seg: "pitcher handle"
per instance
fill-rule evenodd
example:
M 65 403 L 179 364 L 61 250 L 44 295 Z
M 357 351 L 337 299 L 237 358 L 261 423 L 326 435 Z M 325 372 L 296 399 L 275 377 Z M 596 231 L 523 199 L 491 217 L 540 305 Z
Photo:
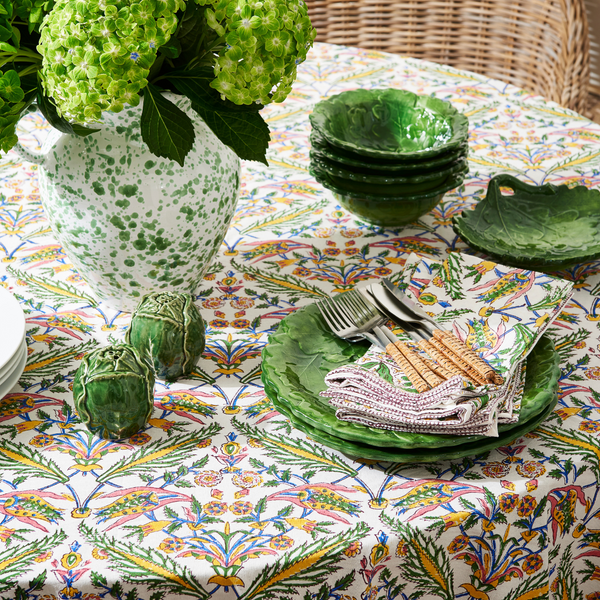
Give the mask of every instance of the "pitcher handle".
M 12 149 L 23 159 L 29 162 L 34 163 L 39 165 L 43 165 L 46 159 L 44 154 L 32 151 L 26 148 L 18 141 Z

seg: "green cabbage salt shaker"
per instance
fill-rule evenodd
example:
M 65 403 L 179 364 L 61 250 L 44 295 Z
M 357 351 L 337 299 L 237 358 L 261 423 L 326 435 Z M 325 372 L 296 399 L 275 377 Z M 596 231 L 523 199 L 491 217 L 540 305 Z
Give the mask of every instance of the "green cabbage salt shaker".
M 75 407 L 81 419 L 90 431 L 105 439 L 122 439 L 129 438 L 145 426 L 152 412 L 153 406 L 154 375 L 148 361 L 140 356 L 135 348 L 126 344 L 119 344 L 95 350 L 85 355 L 75 375 L 73 389 Z
M 137 348 L 141 354 L 147 353 L 154 366 L 156 377 L 171 382 L 182 376 L 187 376 L 191 374 L 205 347 L 205 327 L 203 319 L 190 294 L 184 294 L 169 292 L 156 292 L 144 296 L 133 314 L 130 326 L 126 334 L 126 341 Z

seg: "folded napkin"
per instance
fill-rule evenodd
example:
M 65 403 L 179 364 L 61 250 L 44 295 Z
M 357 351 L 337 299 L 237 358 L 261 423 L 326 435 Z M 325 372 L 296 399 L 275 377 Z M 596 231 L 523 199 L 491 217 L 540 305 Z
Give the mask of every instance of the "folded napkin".
M 373 345 L 357 363 L 345 365 L 329 373 L 325 379 L 328 389 L 321 393 L 336 410 L 336 416 L 340 419 L 378 428 L 401 431 L 498 436 L 497 424 L 518 422 L 520 402 L 525 384 L 526 357 L 572 295 L 573 283 L 541 273 L 508 267 L 460 253 L 451 253 L 443 263 L 411 254 L 400 277 L 399 287 L 446 328 L 451 328 L 457 337 L 489 363 L 504 379 L 504 384 L 476 386 L 459 375 L 424 393 L 418 393 L 390 356 Z M 428 356 L 402 332 L 396 331 L 398 337 L 424 358 Z

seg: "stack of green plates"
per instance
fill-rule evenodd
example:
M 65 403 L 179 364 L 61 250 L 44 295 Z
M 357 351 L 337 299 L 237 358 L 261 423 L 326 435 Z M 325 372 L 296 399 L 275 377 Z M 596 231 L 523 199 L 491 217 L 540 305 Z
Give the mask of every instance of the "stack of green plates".
M 445 193 L 461 184 L 468 170 L 467 153 L 468 119 L 447 102 L 428 96 L 420 96 L 406 90 L 390 89 L 359 90 L 345 92 L 319 102 L 310 116 L 311 126 L 311 173 L 319 183 L 332 191 L 340 204 L 363 219 L 384 226 L 401 226 L 412 222 L 438 204 Z
M 394 432 L 338 420 L 334 410 L 318 393 L 326 389 L 324 378 L 327 373 L 362 356 L 369 345 L 346 342 L 332 334 L 321 317 L 315 304 L 298 310 L 285 318 L 264 349 L 262 355 L 262 378 L 266 393 L 280 413 L 288 417 L 294 426 L 315 440 L 355 458 L 395 462 L 429 462 L 473 456 L 510 443 L 534 429 L 549 416 L 556 404 L 558 397 L 559 357 L 551 340 L 544 335 L 527 358 L 526 383 L 518 422 L 499 426 L 499 437 L 493 437 Z

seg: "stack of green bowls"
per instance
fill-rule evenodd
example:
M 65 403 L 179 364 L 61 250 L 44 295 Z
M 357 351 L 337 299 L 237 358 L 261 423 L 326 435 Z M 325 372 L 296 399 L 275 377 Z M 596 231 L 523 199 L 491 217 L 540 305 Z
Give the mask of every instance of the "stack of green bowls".
M 320 184 L 332 191 L 337 201 L 348 210 L 362 219 L 382 226 L 396 227 L 409 224 L 434 208 L 441 200 L 446 192 L 461 185 L 468 170 L 468 118 L 457 111 L 449 102 L 399 89 L 359 89 L 338 94 L 318 103 L 310 116 L 311 128 L 310 172 Z

